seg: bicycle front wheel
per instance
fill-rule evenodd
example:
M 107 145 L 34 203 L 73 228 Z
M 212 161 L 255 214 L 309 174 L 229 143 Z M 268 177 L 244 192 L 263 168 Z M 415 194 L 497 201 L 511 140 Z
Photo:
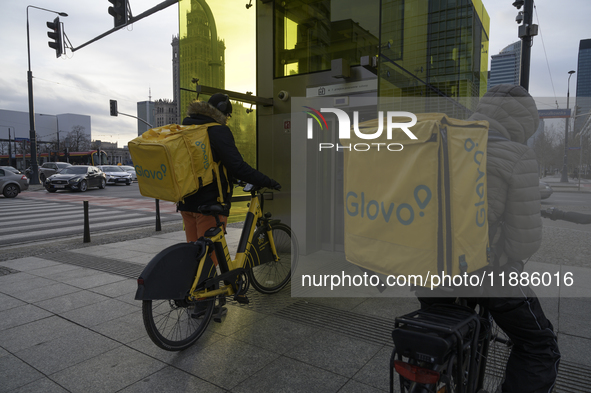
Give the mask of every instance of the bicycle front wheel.
M 298 256 L 298 246 L 297 241 L 289 226 L 281 223 L 274 224 L 271 231 L 274 243 L 279 257 L 278 261 L 271 260 L 265 261 L 261 261 L 260 265 L 254 267 L 248 271 L 249 277 L 253 287 L 260 293 L 270 294 L 278 292 L 286 286 L 291 278 L 291 271 L 296 267 Z M 266 232 L 262 227 L 255 231 L 253 238 L 253 242 L 259 242 L 263 243 L 268 241 Z M 253 244 L 251 248 L 251 252 L 256 252 L 257 245 Z
M 165 350 L 172 351 L 181 351 L 193 345 L 202 335 L 210 322 L 214 308 L 215 298 L 211 298 L 211 300 L 207 300 L 195 302 L 188 302 L 185 300 L 144 300 L 142 306 L 142 312 L 144 324 L 149 337 L 159 347 Z

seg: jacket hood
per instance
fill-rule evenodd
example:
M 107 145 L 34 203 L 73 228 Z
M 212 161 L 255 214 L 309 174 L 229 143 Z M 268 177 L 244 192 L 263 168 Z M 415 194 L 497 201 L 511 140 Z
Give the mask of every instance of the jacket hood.
M 189 104 L 187 111 L 187 115 L 190 117 L 194 117 L 196 115 L 203 115 L 211 118 L 222 125 L 226 125 L 227 120 L 227 116 L 225 115 L 219 110 L 208 103 L 204 101 L 198 101 L 196 100 Z
M 515 142 L 524 144 L 537 130 L 539 122 L 539 117 L 537 108 L 534 100 L 524 88 L 520 86 L 505 84 L 501 84 L 493 87 L 482 97 L 477 107 L 475 112 L 470 118 L 470 120 L 484 120 L 489 121 L 491 129 L 497 131 L 510 140 Z

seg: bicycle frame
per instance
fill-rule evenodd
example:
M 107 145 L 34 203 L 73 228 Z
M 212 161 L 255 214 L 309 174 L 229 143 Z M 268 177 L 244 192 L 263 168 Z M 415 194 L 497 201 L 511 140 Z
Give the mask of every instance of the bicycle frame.
M 253 238 L 257 225 L 263 217 L 262 209 L 263 205 L 263 195 L 255 193 L 257 192 L 252 190 L 250 203 L 234 261 L 231 259 L 224 233 L 223 225 L 216 216 L 217 226 L 207 231 L 205 236 L 211 243 L 214 248 L 218 262 L 216 266 L 218 276 L 210 279 L 210 283 L 219 283 L 219 281 L 233 281 L 238 275 L 243 273 L 246 269 L 254 267 L 254 260 L 250 266 L 247 265 Z M 190 291 L 189 300 L 194 300 L 208 298 L 221 295 L 227 296 L 234 295 L 236 291 L 233 285 L 227 284 L 218 289 L 210 290 L 207 281 L 204 285 L 206 289 L 196 290 L 199 280 L 202 276 L 205 262 L 209 252 L 206 252 L 201 259 L 198 266 L 197 272 Z M 266 232 L 269 240 L 271 251 L 275 261 L 279 260 L 278 254 L 273 240 L 271 224 L 272 222 L 276 223 L 280 220 L 265 220 Z

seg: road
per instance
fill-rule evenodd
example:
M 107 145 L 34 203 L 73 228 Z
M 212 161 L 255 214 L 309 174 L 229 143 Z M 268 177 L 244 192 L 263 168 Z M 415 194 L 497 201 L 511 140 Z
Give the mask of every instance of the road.
M 104 189 L 91 189 L 84 193 L 77 193 L 69 191 L 60 191 L 51 194 L 43 190 L 21 192 L 16 199 L 0 198 L 0 247 L 31 242 L 36 242 L 59 238 L 74 236 L 84 237 L 84 214 L 83 201 L 89 201 L 89 213 L 90 233 L 111 232 L 129 228 L 148 226 L 156 228 L 155 200 L 141 196 L 136 182 L 129 186 L 119 185 L 108 186 Z M 179 231 L 182 228 L 180 214 L 176 212 L 176 207 L 172 202 L 160 201 L 160 218 L 162 223 L 179 222 Z

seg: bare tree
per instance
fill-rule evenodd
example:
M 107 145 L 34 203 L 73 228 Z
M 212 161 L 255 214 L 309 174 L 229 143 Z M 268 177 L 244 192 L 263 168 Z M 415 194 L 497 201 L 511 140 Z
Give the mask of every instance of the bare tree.
M 72 131 L 69 132 L 66 137 L 64 143 L 67 148 L 71 151 L 83 151 L 90 150 L 91 141 L 84 131 L 85 131 L 85 127 L 78 125 L 72 127 Z

